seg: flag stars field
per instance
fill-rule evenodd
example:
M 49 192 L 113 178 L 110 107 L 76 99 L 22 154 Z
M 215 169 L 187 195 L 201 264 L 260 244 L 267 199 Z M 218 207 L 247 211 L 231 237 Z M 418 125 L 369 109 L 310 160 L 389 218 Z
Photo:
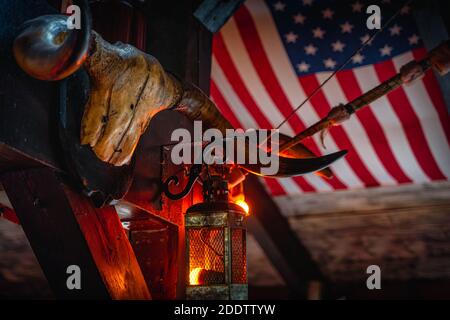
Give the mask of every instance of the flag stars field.
M 331 46 L 333 51 L 336 52 L 343 52 L 346 45 L 347 44 L 342 43 L 341 41 L 337 40 L 337 41 L 332 43 Z
M 323 39 L 325 35 L 326 31 L 319 27 L 316 28 L 312 30 L 313 36 L 314 38 Z
M 383 48 L 380 49 L 380 53 L 382 57 L 386 56 L 390 56 L 392 53 L 393 48 L 386 44 Z
M 402 27 L 396 24 L 388 30 L 390 30 L 390 35 L 393 36 L 400 36 L 401 30 L 402 32 Z
M 301 72 L 308 72 L 310 68 L 310 65 L 303 61 L 301 63 L 297 65 L 298 70 Z
M 335 68 L 337 63 L 336 62 L 336 61 L 331 58 L 329 58 L 323 61 L 323 62 L 326 68 L 330 69 L 334 69 Z
M 280 1 L 279 1 L 275 3 L 274 6 L 275 10 L 278 11 L 284 11 L 286 6 L 286 4 Z
M 412 35 L 412 36 L 408 38 L 409 44 L 412 45 L 417 45 L 419 42 L 420 38 L 415 34 Z
M 355 54 L 352 58 L 352 62 L 355 64 L 362 64 L 365 57 L 359 53 Z
M 333 12 L 330 8 L 326 8 L 326 9 L 322 11 L 322 15 L 324 19 L 331 19 L 329 20 L 333 19 L 334 11 Z
M 293 17 L 294 23 L 297 24 L 304 24 L 306 20 L 306 16 L 305 16 L 300 13 L 299 13 L 294 16 Z
M 291 31 L 290 33 L 289 31 L 289 33 L 285 35 L 285 38 L 287 43 L 296 43 L 298 38 L 298 35 Z
M 356 2 L 352 4 L 352 12 L 362 12 L 363 6 L 363 4 L 361 2 L 357 1 Z
M 310 44 L 304 47 L 305 53 L 308 55 L 310 55 L 314 56 L 317 52 L 318 50 L 319 49 L 312 44 Z
M 354 27 L 354 26 L 347 21 L 345 23 L 340 25 L 341 29 L 341 32 L 344 33 L 351 33 Z
M 372 45 L 372 41 L 373 40 L 369 41 L 371 37 L 370 36 L 369 34 L 366 34 L 362 37 L 360 37 L 361 44 L 365 44 L 368 40 L 369 42 L 366 44 L 368 45 Z

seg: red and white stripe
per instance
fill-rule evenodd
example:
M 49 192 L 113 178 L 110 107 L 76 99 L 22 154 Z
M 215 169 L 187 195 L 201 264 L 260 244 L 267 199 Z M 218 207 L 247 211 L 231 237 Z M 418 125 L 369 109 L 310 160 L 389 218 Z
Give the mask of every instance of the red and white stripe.
M 307 144 L 314 153 L 323 154 L 343 149 L 350 150 L 346 158 L 332 165 L 335 177 L 329 180 L 313 175 L 283 179 L 266 179 L 266 185 L 274 195 L 295 194 L 306 192 L 323 192 L 344 189 L 426 182 L 449 179 L 450 175 L 450 124 L 446 107 L 434 75 L 430 71 L 424 78 L 411 85 L 399 89 L 360 111 L 340 127 L 333 128 L 325 139 L 326 151 L 316 136 Z M 275 128 L 330 74 L 324 73 L 298 77 L 287 55 L 269 9 L 263 1 L 248 0 L 214 38 L 211 84 L 211 96 L 223 113 L 236 128 Z M 395 74 L 403 64 L 413 59 L 421 59 L 426 53 L 423 48 L 394 58 L 390 61 L 340 72 L 294 116 L 281 127 L 281 132 L 290 135 L 294 135 L 325 116 L 333 106 L 350 101 Z

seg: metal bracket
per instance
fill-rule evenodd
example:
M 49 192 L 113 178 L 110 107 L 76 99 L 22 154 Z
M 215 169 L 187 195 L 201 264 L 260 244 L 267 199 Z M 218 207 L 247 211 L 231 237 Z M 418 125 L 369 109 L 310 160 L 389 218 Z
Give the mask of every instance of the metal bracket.
M 169 199 L 174 200 L 179 200 L 185 197 L 192 189 L 195 182 L 199 177 L 202 170 L 202 164 L 194 164 L 189 171 L 189 178 L 187 183 L 184 189 L 179 193 L 173 193 L 169 190 L 169 186 L 174 182 L 177 186 L 179 182 L 179 178 L 176 176 L 172 176 L 168 177 L 166 181 L 162 183 L 161 188 L 162 193 L 164 193 Z

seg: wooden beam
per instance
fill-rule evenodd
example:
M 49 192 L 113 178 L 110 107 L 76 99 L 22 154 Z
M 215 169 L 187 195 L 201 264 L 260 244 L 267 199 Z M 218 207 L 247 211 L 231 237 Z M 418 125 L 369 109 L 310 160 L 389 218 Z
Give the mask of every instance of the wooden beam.
M 346 190 L 321 194 L 304 194 L 300 196 L 277 196 L 276 201 L 280 209 L 289 221 L 291 227 L 311 253 L 328 279 L 337 285 L 348 282 L 358 282 L 364 290 L 367 277 L 365 271 L 369 265 L 379 265 L 382 271 L 383 282 L 399 279 L 407 281 L 431 276 L 436 279 L 447 279 L 450 275 L 450 190 L 450 182 L 434 182 L 429 184 L 393 186 L 355 190 Z
M 418 208 L 429 208 L 450 207 L 450 183 L 446 181 L 429 183 L 380 187 L 355 190 L 346 190 L 329 193 L 317 193 L 305 194 L 301 196 L 283 196 L 277 197 L 276 202 L 285 217 L 311 216 L 324 217 L 336 216 L 337 217 L 351 214 L 360 215 L 364 215 L 388 211 L 411 211 Z
M 254 236 L 264 251 L 287 285 L 294 297 L 299 298 L 306 298 L 309 282 L 312 280 L 325 280 L 320 271 L 307 250 L 303 245 L 290 227 L 288 222 L 279 210 L 277 206 L 260 182 L 256 176 L 248 175 L 245 181 L 245 188 L 246 200 L 251 209 L 251 214 L 248 220 L 248 229 Z
M 36 80 L 25 74 L 17 65 L 12 54 L 12 44 L 20 25 L 25 21 L 41 15 L 57 12 L 45 1 L 25 1 L 15 2 L 4 0 L 0 0 L 0 28 L 2 32 L 0 38 L 0 71 L 2 75 L 0 79 L 0 172 L 4 169 L 12 169 L 11 159 L 18 160 L 16 165 L 30 166 L 38 163 L 60 168 L 61 166 L 57 123 L 56 119 L 57 83 Z
M 194 13 L 194 15 L 210 32 L 215 33 L 223 26 L 244 1 L 245 0 L 204 0 L 196 10 Z
M 167 71 L 172 72 L 185 81 L 195 84 L 209 95 L 212 48 L 212 35 L 193 15 L 194 10 L 199 6 L 201 0 L 167 0 L 163 1 L 155 0 L 150 0 L 145 3 L 145 8 L 148 26 L 147 31 L 148 38 L 147 43 L 147 52 L 157 58 Z M 183 214 L 192 203 L 193 195 L 190 195 L 181 201 L 173 201 L 163 198 L 162 209 L 159 213 L 178 226 L 178 241 L 177 252 L 178 270 L 177 299 L 183 299 L 185 292 L 185 239 Z M 146 203 L 133 196 L 133 187 L 126 199 L 139 205 L 141 209 L 146 209 L 155 214 L 156 210 Z M 166 132 L 168 126 L 186 127 L 186 120 L 179 116 L 172 115 L 176 123 L 166 122 Z M 141 139 L 140 145 L 149 145 L 147 139 L 155 139 L 155 134 L 149 134 L 150 128 Z M 165 166 L 158 176 L 163 178 L 172 172 L 174 166 Z M 155 177 L 155 171 L 149 170 L 141 176 L 141 181 L 147 177 Z M 159 138 L 160 143 L 166 139 L 171 139 L 165 134 Z M 147 194 L 143 189 L 138 190 L 134 189 L 136 196 L 140 192 Z M 136 170 L 139 171 L 139 163 L 136 163 Z M 171 117 L 169 113 L 159 115 L 163 117 L 167 115 Z
M 46 168 L 39 168 L 7 173 L 0 176 L 3 186 L 17 214 L 36 256 L 51 287 L 58 298 L 73 299 L 149 299 L 150 295 L 138 264 L 115 209 L 111 207 L 96 209 L 89 200 L 66 185 L 53 170 Z M 69 290 L 66 284 L 68 275 L 66 272 L 69 265 L 78 265 L 81 270 L 81 290 Z
M 449 30 L 446 28 L 450 27 L 450 22 L 447 21 L 450 16 L 448 12 L 449 6 L 448 1 L 428 0 L 430 1 L 418 1 L 414 2 L 415 6 L 413 13 L 421 38 L 427 50 L 429 51 L 433 49 L 441 43 L 449 38 Z M 450 73 L 445 76 L 436 76 L 447 106 L 447 109 L 450 113 Z
M 184 260 L 178 262 L 178 227 L 167 223 L 163 223 L 155 219 L 150 218 L 146 217 L 141 219 L 135 219 L 125 222 L 122 220 L 126 225 L 130 241 L 153 299 L 158 300 L 173 300 L 177 298 L 178 266 L 184 263 Z
M 157 58 L 164 68 L 175 74 L 185 81 L 188 81 L 200 87 L 204 92 L 209 93 L 210 72 L 211 64 L 212 42 L 212 35 L 192 14 L 202 1 L 200 0 L 167 0 L 163 1 L 155 0 L 151 0 L 146 3 L 146 13 L 148 25 L 148 31 L 147 52 Z

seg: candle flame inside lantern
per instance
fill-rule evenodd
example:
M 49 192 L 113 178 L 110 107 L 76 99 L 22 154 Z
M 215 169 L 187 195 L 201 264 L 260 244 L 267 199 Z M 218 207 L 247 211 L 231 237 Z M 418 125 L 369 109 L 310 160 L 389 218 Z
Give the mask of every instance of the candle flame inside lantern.
M 249 215 L 249 207 L 247 203 L 243 200 L 240 199 L 236 201 L 236 204 L 240 206 L 245 211 L 246 215 Z
M 204 269 L 199 267 L 197 267 L 192 270 L 189 275 L 189 283 L 192 285 L 200 285 L 200 275 Z

